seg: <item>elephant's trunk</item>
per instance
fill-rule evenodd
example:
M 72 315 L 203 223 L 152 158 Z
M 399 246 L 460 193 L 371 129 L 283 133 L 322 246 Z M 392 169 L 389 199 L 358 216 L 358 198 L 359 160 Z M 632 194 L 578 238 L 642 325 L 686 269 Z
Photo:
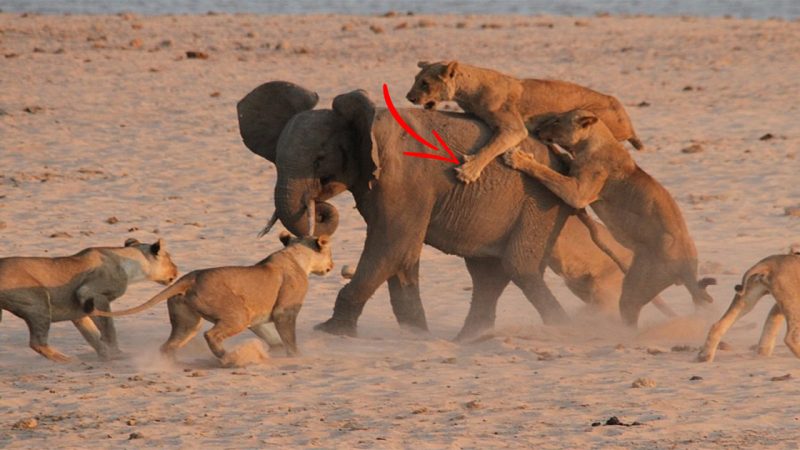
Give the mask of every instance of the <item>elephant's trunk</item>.
M 326 202 L 317 202 L 318 189 L 313 189 L 312 183 L 308 183 L 303 180 L 283 180 L 279 178 L 275 191 L 276 213 L 282 224 L 292 233 L 299 236 L 319 235 L 331 235 L 335 232 L 338 225 L 338 212 L 334 206 Z

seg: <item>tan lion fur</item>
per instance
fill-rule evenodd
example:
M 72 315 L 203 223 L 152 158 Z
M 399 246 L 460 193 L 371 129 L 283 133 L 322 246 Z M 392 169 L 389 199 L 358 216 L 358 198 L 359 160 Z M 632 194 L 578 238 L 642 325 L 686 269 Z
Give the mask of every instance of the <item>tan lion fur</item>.
M 768 294 L 772 295 L 776 303 L 769 312 L 757 347 L 759 355 L 770 356 L 773 352 L 777 335 L 785 319 L 787 326 L 784 342 L 796 357 L 800 358 L 800 254 L 793 253 L 786 255 L 774 255 L 761 260 L 744 274 L 741 285 L 736 285 L 736 293 L 728 309 L 721 319 L 710 328 L 707 339 L 698 356 L 700 362 L 709 362 L 713 360 L 720 341 L 729 328 L 740 318 L 752 310 L 759 300 Z
M 51 360 L 64 363 L 70 359 L 47 344 L 47 339 L 51 322 L 71 320 L 87 341 L 103 359 L 119 352 L 113 320 L 109 318 L 98 319 L 96 324 L 85 311 L 94 308 L 109 310 L 110 302 L 123 295 L 129 283 L 146 279 L 168 285 L 177 275 L 177 269 L 166 250 L 162 239 L 154 244 L 142 244 L 130 238 L 123 247 L 95 247 L 85 249 L 72 256 L 58 257 L 14 257 L 0 258 L 0 310 L 6 310 L 26 321 L 30 334 L 30 348 Z
M 697 256 L 695 247 L 678 206 L 665 188 L 641 169 L 600 119 L 590 111 L 576 110 L 553 117 L 540 125 L 535 132 L 542 141 L 568 149 L 573 156 L 569 174 L 565 176 L 538 162 L 528 154 L 515 150 L 506 153 L 504 159 L 508 165 L 536 178 L 573 208 L 581 209 L 590 205 L 617 241 L 632 251 L 634 255 L 629 271 L 625 276 L 619 304 L 622 317 L 627 324 L 636 326 L 641 308 L 671 284 L 685 284 L 697 306 L 713 301 L 703 287 L 714 282 L 710 280 L 697 281 Z
M 281 240 L 286 247 L 251 266 L 232 266 L 195 270 L 183 276 L 176 282 L 146 302 L 134 308 L 113 313 L 94 311 L 93 315 L 113 317 L 137 313 L 167 300 L 172 331 L 168 339 L 161 347 L 162 354 L 174 359 L 175 352 L 189 341 L 198 331 L 204 318 L 215 325 L 203 334 L 213 354 L 221 360 L 225 355 L 224 340 L 240 333 L 248 328 L 261 338 L 270 343 L 269 331 L 265 326 L 272 321 L 289 355 L 296 355 L 295 321 L 308 288 L 308 273 L 322 275 L 328 273 L 333 267 L 330 243 L 328 236 L 301 238 L 293 238 L 287 234 L 281 234 Z
M 466 157 L 464 164 L 457 168 L 457 178 L 466 183 L 475 182 L 487 164 L 505 151 L 515 147 L 528 136 L 528 128 L 533 127 L 545 115 L 564 112 L 578 108 L 595 112 L 609 127 L 617 140 L 629 140 L 638 150 L 643 147 L 635 133 L 629 117 L 621 103 L 615 98 L 576 84 L 558 80 L 518 79 L 490 69 L 477 67 L 454 61 L 432 63 L 419 62 L 420 72 L 416 75 L 414 84 L 406 96 L 409 101 L 423 106 L 427 109 L 433 108 L 440 101 L 456 101 L 465 112 L 476 115 L 493 129 L 494 134 L 488 143 L 474 154 Z

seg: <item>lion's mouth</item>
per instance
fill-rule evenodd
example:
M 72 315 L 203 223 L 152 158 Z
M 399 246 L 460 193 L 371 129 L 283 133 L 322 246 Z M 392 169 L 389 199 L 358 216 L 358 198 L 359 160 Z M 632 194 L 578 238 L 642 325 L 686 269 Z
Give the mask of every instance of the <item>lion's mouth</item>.
M 436 105 L 436 102 L 434 101 L 429 101 L 424 104 L 424 109 L 428 110 L 432 110 Z

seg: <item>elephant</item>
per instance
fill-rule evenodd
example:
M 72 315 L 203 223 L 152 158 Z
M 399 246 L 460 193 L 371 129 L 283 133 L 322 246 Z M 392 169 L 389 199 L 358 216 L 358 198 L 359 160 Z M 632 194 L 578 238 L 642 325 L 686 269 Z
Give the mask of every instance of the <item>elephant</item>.
M 386 109 L 377 108 L 364 91 L 358 90 L 336 96 L 330 109 L 314 109 L 319 98 L 317 94 L 287 81 L 271 81 L 256 88 L 237 104 L 240 132 L 247 149 L 276 164 L 275 216 L 291 232 L 299 236 L 333 234 L 338 224 L 338 211 L 325 201 L 349 189 L 367 226 L 367 238 L 353 278 L 337 294 L 332 317 L 314 328 L 328 333 L 355 336 L 362 308 L 379 286 L 388 281 L 391 305 L 399 325 L 423 331 L 429 330 L 419 293 L 419 261 L 423 243 L 464 258 L 473 286 L 469 312 L 456 339 L 470 339 L 494 327 L 497 300 L 509 282 L 517 285 L 536 309 L 546 325 L 564 323 L 568 316 L 542 279 L 548 257 L 565 222 L 575 212 L 539 182 L 505 166 L 500 160 L 489 163 L 479 183 L 466 185 L 457 181 L 452 163 L 406 156 L 403 152 L 431 152 L 405 132 Z M 468 154 L 482 147 L 492 135 L 487 126 L 475 118 L 464 114 L 401 108 L 402 118 L 414 129 L 423 134 L 435 129 L 456 153 Z M 529 137 L 520 147 L 554 166 L 562 163 L 539 142 Z

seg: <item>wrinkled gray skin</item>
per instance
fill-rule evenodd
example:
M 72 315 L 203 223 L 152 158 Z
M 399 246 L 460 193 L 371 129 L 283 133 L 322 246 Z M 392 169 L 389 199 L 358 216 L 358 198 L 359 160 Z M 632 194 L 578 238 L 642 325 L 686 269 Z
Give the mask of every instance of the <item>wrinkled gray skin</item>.
M 457 181 L 449 163 L 405 156 L 403 151 L 431 152 L 408 136 L 386 110 L 377 110 L 362 90 L 336 96 L 332 109 L 311 110 L 316 103 L 317 95 L 291 83 L 274 82 L 260 86 L 238 104 L 240 127 L 245 143 L 252 151 L 275 163 L 278 171 L 275 198 L 278 218 L 289 231 L 300 236 L 309 234 L 308 199 L 317 201 L 315 234 L 330 233 L 335 211 L 331 205 L 321 202 L 349 189 L 367 225 L 366 241 L 353 279 L 338 293 L 332 318 L 316 327 L 332 334 L 356 335 L 357 320 L 365 304 L 381 284 L 388 281 L 391 304 L 399 324 L 427 331 L 426 320 L 419 293 L 418 276 L 420 254 L 423 243 L 464 258 L 473 282 L 472 300 L 468 316 L 458 338 L 471 338 L 494 326 L 497 299 L 510 281 L 519 286 L 547 324 L 564 322 L 567 316 L 542 279 L 551 247 L 572 210 L 536 181 L 496 161 L 488 165 L 479 183 L 466 185 Z M 429 130 L 436 129 L 452 149 L 472 153 L 492 136 L 485 125 L 469 116 L 413 109 L 400 111 L 409 125 L 432 141 Z M 521 147 L 536 154 L 539 160 L 549 160 L 549 152 L 538 142 L 528 138 Z

